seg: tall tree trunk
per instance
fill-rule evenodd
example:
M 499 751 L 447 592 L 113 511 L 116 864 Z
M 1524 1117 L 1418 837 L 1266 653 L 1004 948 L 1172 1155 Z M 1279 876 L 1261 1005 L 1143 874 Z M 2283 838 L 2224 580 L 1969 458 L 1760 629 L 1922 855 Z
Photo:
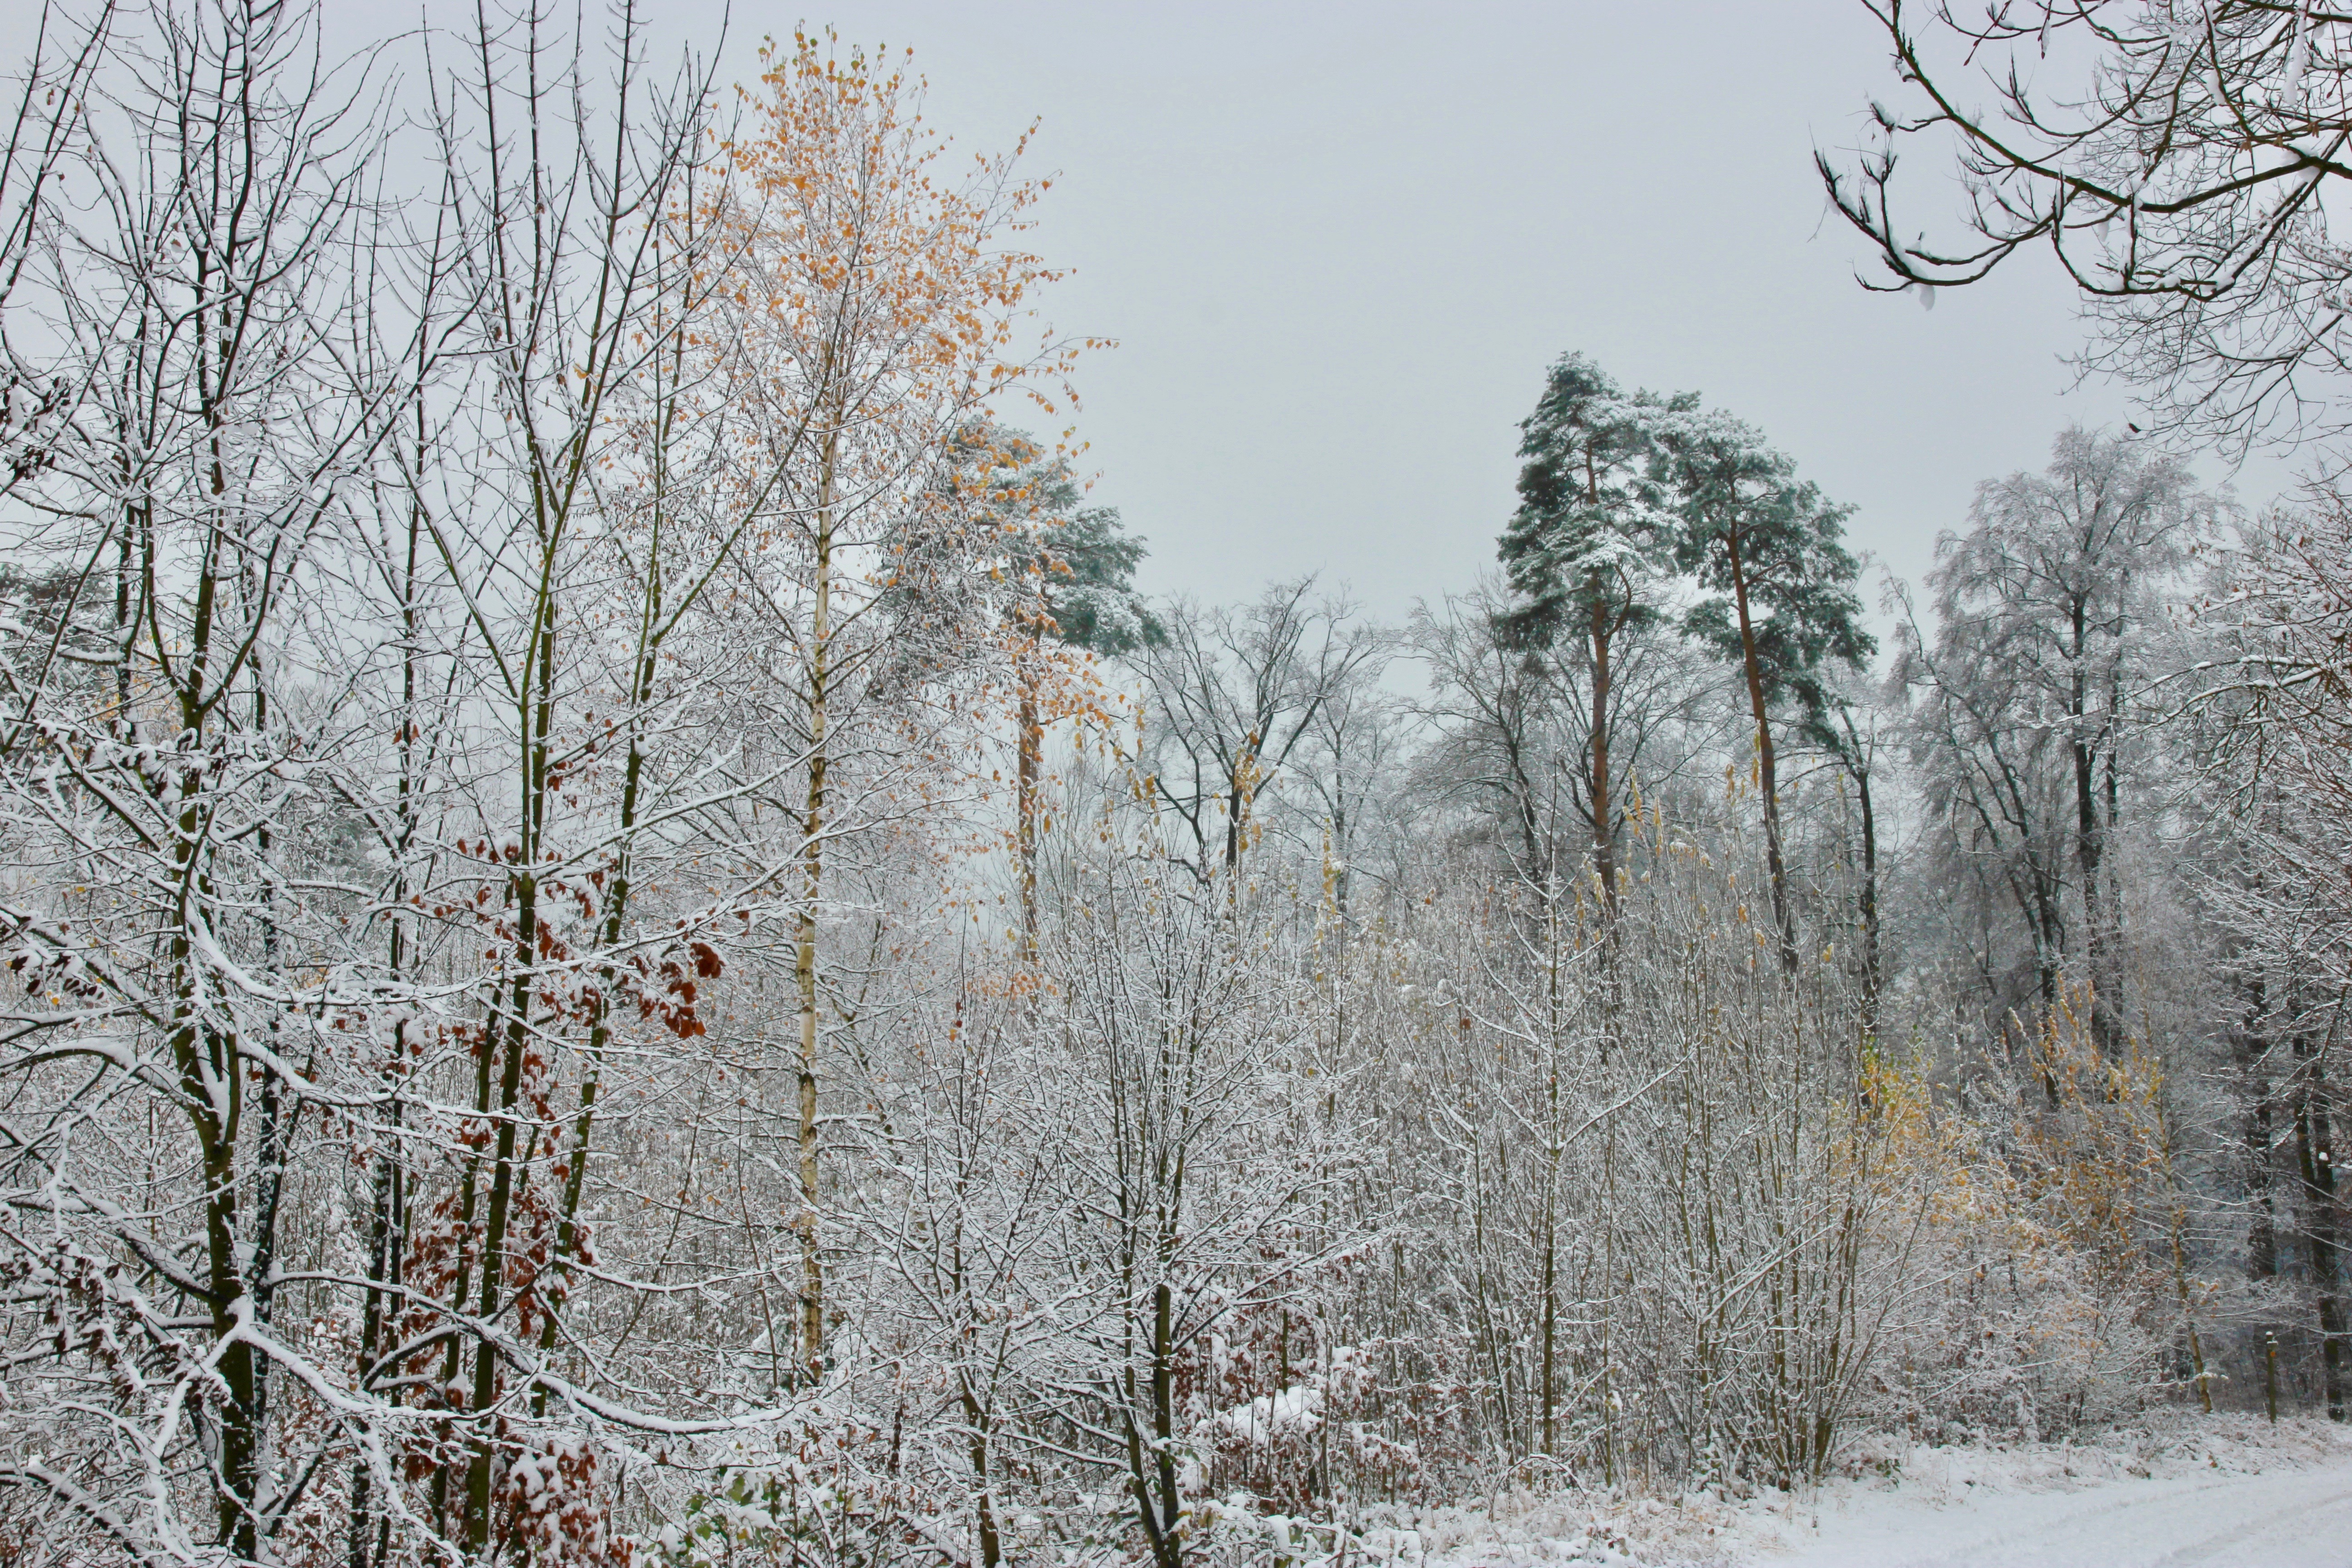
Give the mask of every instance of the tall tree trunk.
M 2105 836 L 2099 808 L 2097 775 L 2101 747 L 2089 731 L 2087 647 L 2084 607 L 2077 604 L 2074 617 L 2074 655 L 2068 697 L 2076 811 L 2075 856 L 2081 884 L 2092 992 L 2090 1021 L 2093 1037 L 2101 1052 L 2111 1058 L 2121 1049 L 2121 1029 L 2117 1017 L 2112 960 L 2111 922 L 2103 879 Z
M 2061 883 L 2055 868 L 2044 865 L 2039 852 L 2029 852 L 2024 885 L 2017 894 L 2028 920 L 2033 945 L 2039 1017 L 2025 1037 L 2028 1040 L 2051 1038 L 2059 1027 L 2065 937 Z M 2054 1069 L 2045 1061 L 2043 1074 L 2046 1102 L 2052 1110 L 2058 1110 L 2062 1098 Z
M 830 662 L 829 651 L 831 575 L 840 418 L 830 418 L 821 446 L 814 550 L 814 601 L 812 622 L 810 689 L 810 750 L 803 851 L 803 908 L 799 921 L 795 969 L 800 1016 L 798 1164 L 801 1206 L 798 1227 L 802 1251 L 801 1354 L 805 1375 L 814 1383 L 822 1375 L 824 1346 L 824 1278 L 817 1213 L 819 1201 L 817 919 L 823 889 L 821 835 L 824 825 Z
M 562 1184 L 556 1209 L 556 1237 L 544 1283 L 536 1286 L 541 1321 L 539 1346 L 543 1361 L 556 1348 L 561 1315 L 583 1232 L 577 1215 L 583 1197 L 606 1051 L 610 1044 L 613 997 L 621 976 L 608 963 L 600 972 L 600 986 L 593 1006 L 581 1090 L 569 1146 L 557 1174 Z M 645 764 L 645 735 L 640 717 L 653 694 L 659 647 L 658 636 L 647 635 L 641 645 L 633 691 L 629 749 L 625 765 L 617 845 L 600 930 L 600 951 L 608 956 L 618 949 L 626 921 L 632 888 L 634 834 L 638 820 Z M 648 561 L 648 584 L 644 625 L 649 628 L 660 625 L 662 605 L 658 526 Z M 543 1383 L 533 1391 L 533 1415 L 543 1415 L 551 1391 Z
M 173 1016 L 169 1046 L 197 1146 L 204 1205 L 206 1300 L 213 1333 L 222 1344 L 215 1363 L 225 1395 L 212 1414 L 217 1435 L 215 1492 L 220 1543 L 237 1558 L 251 1558 L 258 1549 L 257 1488 L 261 1453 L 260 1365 L 241 1330 L 251 1314 L 247 1246 L 240 1230 L 238 1152 L 247 1072 L 237 1037 L 204 1016 L 205 995 L 211 988 L 201 974 L 195 931 L 209 921 L 215 900 L 207 833 L 205 731 L 212 706 L 207 691 L 220 584 L 215 567 L 227 547 L 217 521 L 208 532 L 196 583 L 186 650 L 175 681 L 182 757 L 178 837 L 172 854 L 178 918 L 168 942 Z M 144 540 L 142 597 L 153 603 L 154 542 Z M 217 450 L 217 418 L 200 374 L 199 385 Z M 160 642 L 152 651 L 166 679 L 172 679 L 168 647 Z M 215 455 L 212 491 L 218 496 L 225 487 Z M 197 336 L 203 342 L 206 330 L 200 311 Z
M 235 660 L 215 677 L 211 665 L 223 567 L 232 550 L 226 514 L 215 510 L 205 528 L 184 655 L 175 684 L 184 767 L 181 785 L 182 808 L 173 868 L 180 916 L 169 942 L 174 1012 L 171 1050 L 196 1137 L 204 1193 L 208 1305 L 215 1335 L 225 1343 L 215 1363 L 226 1394 L 214 1416 L 218 1434 L 215 1490 L 220 1542 L 236 1558 L 252 1558 L 258 1547 L 257 1489 L 261 1451 L 260 1369 L 249 1340 L 238 1333 L 252 1311 L 246 1239 L 240 1233 L 237 1160 L 247 1069 L 236 1032 L 218 1028 L 201 1015 L 205 992 L 194 932 L 211 920 L 214 891 L 207 837 L 205 731 L 215 697 L 207 682 L 230 680 Z M 209 490 L 216 501 L 226 494 L 221 398 L 231 384 L 235 351 L 228 311 L 210 306 L 215 276 L 233 276 L 237 237 L 232 230 L 225 253 L 216 254 L 207 235 L 194 247 L 194 390 L 209 461 Z M 152 615 L 156 603 L 155 547 L 152 533 L 144 541 L 142 597 Z M 159 634 L 151 653 L 170 680 L 170 650 Z
M 1559 901 L 1556 896 L 1547 905 L 1547 956 L 1546 1164 L 1542 1199 L 1539 1272 L 1541 1298 L 1539 1370 L 1538 1390 L 1541 1451 L 1548 1456 L 1556 1455 L 1556 1414 L 1558 1342 L 1558 1203 L 1564 1146 L 1562 1139 L 1559 1054 L 1565 1022 Z
M 556 675 L 553 564 L 544 567 L 533 638 L 532 681 L 523 713 L 520 821 L 514 868 L 509 873 L 515 911 L 514 965 L 501 1028 L 484 1041 L 485 1053 L 499 1053 L 494 1147 L 483 1231 L 481 1275 L 475 1312 L 485 1325 L 494 1320 L 503 1303 L 509 1236 L 520 1171 L 518 1149 L 523 1068 L 530 1048 L 538 949 L 538 868 L 544 851 L 553 784 L 551 750 Z M 477 1554 L 488 1549 L 492 1521 L 493 1444 L 486 1421 L 473 1435 L 467 1476 L 465 1539 Z M 499 1352 L 485 1339 L 476 1346 L 470 1406 L 478 1422 L 498 1400 Z
M 1872 770 L 1873 756 L 1855 726 L 1851 708 L 1841 704 L 1837 710 L 1838 732 L 1824 731 L 1832 759 L 1855 787 L 1859 809 L 1861 881 L 1857 898 L 1860 945 L 1860 1029 L 1865 1041 L 1875 1037 L 1879 999 L 1883 984 L 1877 842 Z
M 272 1321 L 279 1220 L 296 1110 L 286 1107 L 278 1069 L 281 1042 L 279 1016 L 273 1011 L 268 1020 L 268 1061 L 255 1061 L 257 1126 L 251 1174 L 254 1194 L 244 1244 L 252 1321 L 267 1331 Z M 279 984 L 282 957 L 273 878 L 267 881 L 258 898 L 264 972 L 273 985 Z M 256 1431 L 267 1431 L 268 1421 L 268 1364 L 266 1358 L 256 1363 L 251 1416 Z M 251 661 L 254 686 L 252 713 L 253 731 L 257 736 L 268 733 L 268 713 L 261 656 L 257 650 Z M 273 836 L 265 819 L 253 837 L 257 854 L 266 864 L 272 852 Z
M 1618 902 L 1610 749 L 1611 654 L 1614 630 L 1611 612 L 1599 595 L 1599 574 L 1592 574 L 1590 636 L 1592 658 L 1592 703 L 1591 722 L 1589 791 L 1592 819 L 1594 868 L 1602 890 L 1602 908 L 1613 932 Z
M 2305 1212 L 2305 1222 L 2321 1337 L 2324 1394 L 2329 1419 L 2341 1422 L 2346 1416 L 2344 1377 L 2345 1310 L 2343 1299 L 2340 1219 L 2336 1205 L 2331 1124 L 2319 1056 L 2315 1048 L 2305 1044 L 2297 1048 L 2302 1060 L 2295 1100 L 2297 1152 Z
M 1023 962 L 1033 966 L 1038 956 L 1039 918 L 1037 893 L 1037 863 L 1042 764 L 1042 727 L 1032 658 L 1036 648 L 1034 641 L 1020 654 L 1018 676 L 1020 686 L 1016 714 L 1017 738 L 1016 770 L 1018 873 L 1020 881 Z
M 1777 769 L 1759 656 L 1751 619 L 1748 592 L 1738 529 L 1735 524 L 1723 535 L 1731 573 L 1746 682 L 1755 729 L 1768 870 L 1780 955 L 1785 971 L 1794 973 L 1798 960 L 1794 918 L 1788 893 L 1777 789 Z
M 407 1038 L 405 1020 L 394 1025 L 383 1078 L 390 1103 L 384 1132 L 388 1144 L 376 1154 L 372 1182 L 358 1369 L 363 1389 L 373 1384 L 376 1364 L 386 1351 L 392 1294 L 397 1290 L 404 1226 L 400 1223 L 401 1153 L 395 1142 L 402 1116 L 396 1082 L 405 1058 Z M 370 1549 L 371 1526 L 379 1534 L 389 1527 L 389 1512 L 373 1501 L 373 1473 L 365 1454 L 352 1459 L 348 1568 L 367 1568 L 381 1558 L 381 1548 Z M 391 978 L 401 975 L 402 924 L 394 916 Z
M 1146 1330 L 1148 1351 L 1143 1386 L 1138 1387 L 1132 1359 L 1121 1372 L 1125 1433 L 1130 1489 L 1155 1568 L 1182 1568 L 1184 1554 L 1180 1485 L 1175 1440 L 1173 1292 L 1165 1277 L 1175 1247 L 1168 1212 L 1158 1215 L 1150 1244 L 1160 1275 L 1151 1291 L 1151 1316 Z M 1139 1400 L 1148 1405 L 1139 1422 L 1137 1408 Z
M 416 590 L 425 525 L 423 509 L 413 501 L 408 510 L 404 558 L 398 582 L 401 636 L 401 692 L 394 747 L 398 771 L 391 837 L 388 846 L 394 870 L 389 905 L 386 977 L 394 988 L 407 977 L 409 958 L 407 914 L 410 886 L 408 856 L 415 830 L 418 653 Z M 373 1172 L 359 1362 L 362 1378 L 369 1381 L 386 1349 L 405 1238 L 402 1152 L 396 1144 L 403 1116 L 399 1089 L 408 1061 L 407 1022 L 396 1023 L 380 1075 L 388 1104 L 385 1146 L 378 1153 Z M 369 1549 L 370 1524 L 376 1522 L 379 1542 L 388 1541 L 390 1511 L 372 1505 L 373 1473 L 366 1455 L 353 1458 L 348 1568 L 365 1568 L 383 1556 L 383 1544 Z M 415 406 L 419 467 L 425 449 L 425 411 L 421 398 Z
M 600 921 L 599 952 L 605 955 L 593 1004 L 581 1089 L 569 1149 L 560 1163 L 555 1240 L 544 1283 L 537 1287 L 541 1321 L 539 1345 L 543 1363 L 557 1343 L 560 1316 L 583 1233 L 577 1215 L 583 1194 L 615 993 L 621 977 L 608 957 L 618 949 L 628 915 L 633 884 L 635 830 L 638 825 L 646 763 L 645 713 L 653 698 L 667 626 L 663 552 L 668 494 L 667 441 L 677 412 L 671 402 L 655 424 L 655 498 L 627 705 L 628 737 L 613 867 Z M 533 1390 L 533 1416 L 544 1415 L 551 1390 L 543 1384 Z
M 2250 1280 L 2275 1279 L 2278 1267 L 2275 1182 L 2275 1093 L 2270 1072 L 2270 1041 L 2263 1032 L 2266 1004 L 2263 982 L 2258 973 L 2247 983 L 2245 1020 L 2236 1032 L 2237 1055 L 2246 1110 L 2243 1139 L 2245 1159 L 2244 1182 L 2250 1215 L 2246 1268 Z
M 1617 1116 L 1612 1112 L 1606 1116 L 1603 1131 L 1602 1172 L 1601 1200 L 1602 1205 L 1601 1293 L 1597 1395 L 1600 1423 L 1599 1439 L 1604 1484 L 1614 1486 L 1619 1479 L 1615 1375 L 1615 1314 L 1619 1284 L 1615 1265 L 1619 1214 L 1617 1188 Z M 1603 1096 L 1614 1096 L 1605 1054 L 1601 1061 Z
M 1172 1224 L 1164 1226 L 1159 1279 L 1155 1284 L 1152 1338 L 1151 1415 L 1156 1454 L 1155 1461 L 1161 1510 L 1160 1539 L 1166 1543 L 1171 1568 L 1181 1561 L 1181 1487 L 1177 1466 L 1176 1416 L 1173 1389 L 1176 1349 L 1174 1342 L 1174 1292 L 1167 1279 L 1172 1249 Z
M 1858 760 L 1854 769 L 1861 818 L 1863 882 L 1859 898 L 1863 942 L 1862 969 L 1863 989 L 1861 1020 L 1864 1035 L 1874 1037 L 1878 1005 L 1882 984 L 1881 931 L 1878 891 L 1877 847 L 1874 800 L 1869 767 Z

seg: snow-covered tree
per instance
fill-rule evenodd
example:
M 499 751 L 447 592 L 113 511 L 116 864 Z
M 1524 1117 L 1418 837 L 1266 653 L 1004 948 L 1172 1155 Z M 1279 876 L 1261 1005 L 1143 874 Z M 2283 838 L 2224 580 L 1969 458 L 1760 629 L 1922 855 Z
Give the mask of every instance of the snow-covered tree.
M 2094 1037 L 2111 1052 L 2123 1038 L 2119 893 L 2110 850 L 2133 795 L 2151 683 L 2168 672 L 2166 597 L 2182 591 L 2181 569 L 2215 523 L 2218 509 L 2179 459 L 2128 440 L 2073 428 L 2057 437 L 2049 468 L 1981 485 L 1966 533 L 1946 533 L 1930 579 L 1937 621 L 1932 640 L 1915 624 L 1904 625 L 1894 681 L 1911 693 L 1910 742 L 1930 797 L 1945 804 L 1936 842 L 1953 879 L 1967 877 L 2015 908 L 2032 954 L 2032 1005 L 2045 1018 L 2057 1005 L 2075 945 L 2081 946 Z M 2004 991 L 1989 998 L 1996 1018 L 2025 999 Z M 1990 982 L 2000 960 L 1990 951 L 1977 957 Z
M 1630 396 L 1584 355 L 1570 353 L 1554 364 L 1535 411 L 1522 425 L 1519 509 L 1501 537 L 1500 553 L 1517 600 L 1507 623 L 1530 647 L 1548 648 L 1564 637 L 1574 638 L 1590 702 L 1580 803 L 1591 824 L 1594 868 L 1604 901 L 1612 906 L 1618 895 L 1614 847 L 1622 827 L 1623 806 L 1612 775 L 1614 655 L 1622 639 L 1664 619 L 1664 578 L 1673 550 L 1675 515 L 1661 469 L 1660 418 L 1695 412 L 1696 397 L 1660 399 L 1645 393 Z
M 1788 885 L 1774 721 L 1777 707 L 1783 726 L 1825 707 L 1824 686 L 1836 668 L 1858 666 L 1875 651 L 1852 585 L 1859 567 L 1842 542 L 1849 509 L 1828 501 L 1812 483 L 1795 479 L 1792 461 L 1767 446 L 1755 428 L 1717 411 L 1672 415 L 1659 426 L 1666 481 L 1684 524 L 1675 540 L 1675 561 L 1701 591 L 1683 620 L 1694 638 L 1738 666 L 1749 704 L 1767 867 L 1783 962 L 1793 967 L 1798 949 L 1796 913 Z M 1798 716 L 1784 711 L 1791 700 L 1800 706 Z

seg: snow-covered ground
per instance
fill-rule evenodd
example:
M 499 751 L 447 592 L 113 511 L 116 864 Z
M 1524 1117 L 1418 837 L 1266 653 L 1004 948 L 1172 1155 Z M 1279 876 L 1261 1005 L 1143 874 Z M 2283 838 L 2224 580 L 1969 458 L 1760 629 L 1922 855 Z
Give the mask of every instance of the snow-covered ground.
M 2111 1434 L 2099 1442 L 2009 1448 L 1910 1447 L 1881 1450 L 1814 1494 L 1769 1492 L 1746 1501 L 1691 1494 L 1677 1499 L 1526 1498 L 1475 1510 L 1446 1510 L 1367 1532 L 1369 1568 L 1563 1568 L 1571 1563 L 1643 1564 L 1644 1568 L 2352 1568 L 2352 1432 L 2311 1420 L 2268 1422 L 2229 1416 L 2168 1418 L 2142 1430 Z
M 2236 1568 L 2346 1568 L 2352 1563 L 2352 1447 L 2328 1435 L 2318 1453 L 2253 1449 L 2228 1442 L 2210 1444 L 2203 1463 L 2189 1436 L 2188 1454 L 2167 1454 L 2157 1467 L 2132 1456 L 2116 1474 L 2115 1461 L 2052 1465 L 2050 1454 L 1990 1456 L 1945 1450 L 1922 1453 L 1909 1468 L 1908 1485 L 1825 1488 L 1818 1518 L 1801 1504 L 1797 1519 L 1779 1521 L 1777 1550 L 1759 1550 L 1755 1558 L 1791 1568 L 1963 1568 L 1967 1565 L 2042 1568 L 2151 1568 L 2158 1564 L 2209 1564 Z

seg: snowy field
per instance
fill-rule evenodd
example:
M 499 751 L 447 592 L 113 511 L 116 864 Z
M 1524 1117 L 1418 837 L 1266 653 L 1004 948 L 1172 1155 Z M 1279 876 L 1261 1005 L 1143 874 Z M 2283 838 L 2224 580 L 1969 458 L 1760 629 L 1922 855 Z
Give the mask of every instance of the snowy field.
M 1367 1534 L 1368 1559 L 1387 1568 L 1560 1568 L 1580 1563 L 1637 1564 L 1643 1568 L 2352 1568 L 2352 1434 L 2315 1421 L 2263 1422 L 2223 1415 L 2207 1420 L 2172 1420 L 2090 1446 L 2057 1445 L 2009 1449 L 1921 1447 L 1883 1454 L 1811 1496 L 1772 1493 L 1741 1502 L 1696 1494 L 1669 1500 L 1498 1500 L 1492 1510 L 1444 1510 Z

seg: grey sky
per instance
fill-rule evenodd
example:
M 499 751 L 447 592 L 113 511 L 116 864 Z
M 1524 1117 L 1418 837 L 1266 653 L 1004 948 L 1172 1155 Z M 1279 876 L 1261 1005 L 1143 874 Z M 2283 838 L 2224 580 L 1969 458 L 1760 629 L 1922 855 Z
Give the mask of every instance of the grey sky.
M 2073 384 L 2061 358 L 2079 339 L 2067 290 L 2032 258 L 1994 284 L 1943 295 L 1933 311 L 1854 285 L 1862 245 L 1822 210 L 1811 148 L 1851 143 L 1867 96 L 1892 87 L 1871 22 L 1855 0 L 1444 5 L 950 4 L 935 0 L 854 0 L 830 15 L 844 38 L 913 46 L 935 121 L 972 147 L 999 148 L 1039 115 L 1034 166 L 1060 174 L 1034 238 L 1047 258 L 1076 268 L 1049 305 L 1057 326 L 1120 342 L 1086 364 L 1080 381 L 1097 492 L 1151 542 L 1146 585 L 1231 599 L 1269 576 L 1318 568 L 1352 584 L 1375 614 L 1399 616 L 1415 596 L 1465 586 L 1486 563 L 1512 500 L 1517 431 L 1554 355 L 1581 347 L 1630 384 L 1692 390 L 1759 425 L 1832 494 L 1858 504 L 1855 541 L 1907 576 L 1925 570 L 1937 531 L 1960 522 L 1976 480 L 2044 460 L 2050 438 L 2068 418 L 2115 422 L 2129 412 L 2120 389 Z M 737 47 L 792 26 L 793 14 L 737 5 Z M 2266 500 L 2281 472 L 2273 463 L 2242 475 L 2243 500 Z M 717 15 L 715 3 L 678 0 L 665 16 Z
M 914 47 L 932 120 L 968 149 L 999 151 L 1040 118 L 1028 167 L 1059 175 L 1031 239 L 1051 262 L 1075 269 L 1045 304 L 1065 332 L 1116 338 L 1078 376 L 1097 492 L 1151 542 L 1144 586 L 1230 600 L 1273 576 L 1321 568 L 1384 617 L 1475 577 L 1512 503 L 1517 428 L 1558 353 L 1582 348 L 1628 384 L 1694 391 L 1760 426 L 1832 495 L 1858 504 L 1854 542 L 1915 580 L 1982 478 L 2040 464 L 2063 422 L 2119 422 L 2128 400 L 2113 385 L 2072 386 L 2062 357 L 2080 338 L 2055 268 L 2023 257 L 1993 283 L 1941 296 L 1934 311 L 1855 286 L 1860 242 L 1823 210 L 1810 152 L 1853 142 L 1866 98 L 1893 85 L 1859 0 L 1770 0 L 1401 5 L 1056 3 L 1042 0 L 838 0 L 826 16 L 845 40 Z M 724 65 L 747 79 L 761 34 L 789 35 L 801 12 L 736 0 Z M 673 39 L 715 37 L 723 0 L 661 0 L 652 14 Z M 406 8 L 328 0 L 338 32 L 353 38 Z M 2271 460 L 2239 477 L 2242 500 L 2268 500 L 2286 469 Z

